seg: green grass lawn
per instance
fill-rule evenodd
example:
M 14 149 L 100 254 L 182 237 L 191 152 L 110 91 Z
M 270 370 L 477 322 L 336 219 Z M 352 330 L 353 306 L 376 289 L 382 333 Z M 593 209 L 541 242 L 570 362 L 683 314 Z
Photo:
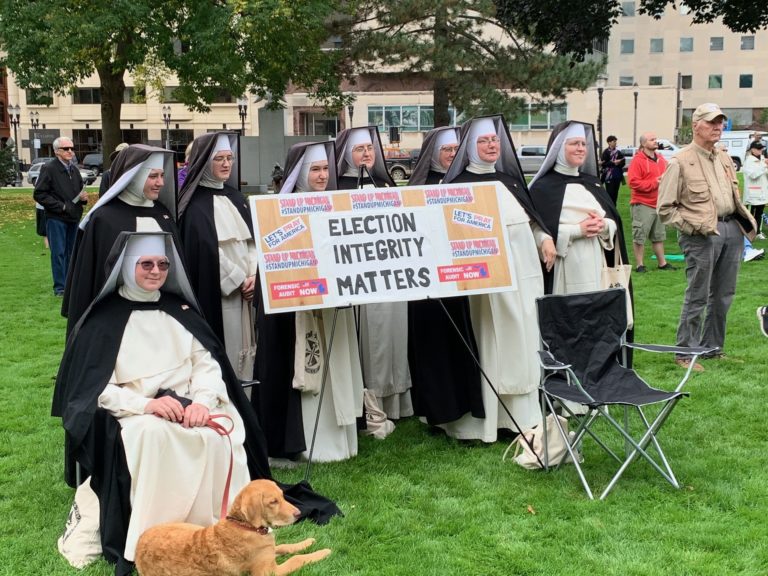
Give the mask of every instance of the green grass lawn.
M 460 443 L 433 433 L 413 418 L 402 422 L 386 441 L 360 438 L 359 456 L 347 462 L 315 465 L 311 482 L 318 491 L 336 500 L 346 516 L 321 527 L 306 522 L 277 531 L 278 541 L 292 541 L 312 536 L 334 552 L 328 559 L 303 569 L 303 574 L 400 576 L 497 575 L 630 575 L 711 576 L 768 574 L 768 433 L 764 395 L 767 341 L 759 332 L 754 309 L 768 301 L 765 283 L 768 260 L 744 264 L 730 317 L 725 360 L 704 362 L 706 372 L 694 375 L 686 390 L 692 395 L 681 402 L 660 435 L 683 490 L 675 490 L 644 462 L 633 463 L 605 502 L 588 501 L 572 467 L 549 473 L 527 471 L 501 459 L 507 444 Z M 62 531 L 74 492 L 63 483 L 61 422 L 49 416 L 53 382 L 63 347 L 65 322 L 59 315 L 60 300 L 52 295 L 49 258 L 35 232 L 31 190 L 0 190 L 0 390 L 0 518 L 0 575 L 69 575 L 77 573 L 58 553 L 55 542 Z M 673 344 L 685 284 L 684 271 L 657 271 L 648 251 L 648 273 L 634 276 L 636 341 Z M 682 373 L 668 356 L 636 353 L 636 368 L 654 384 L 672 388 Z M 603 483 L 613 474 L 613 462 L 589 441 L 584 448 L 587 474 Z M 112 568 L 102 560 L 80 572 L 86 576 L 112 574 Z M 623 188 L 619 201 L 629 239 L 628 190 Z M 278 480 L 300 480 L 303 470 L 275 470 Z M 669 233 L 666 253 L 679 252 L 673 231 Z

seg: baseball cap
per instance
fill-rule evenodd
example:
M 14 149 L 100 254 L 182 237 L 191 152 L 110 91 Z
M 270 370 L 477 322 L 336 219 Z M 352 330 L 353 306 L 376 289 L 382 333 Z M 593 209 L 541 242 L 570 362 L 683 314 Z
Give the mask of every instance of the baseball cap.
M 696 122 L 701 120 L 712 121 L 721 115 L 725 120 L 727 117 L 722 111 L 718 105 L 713 103 L 705 103 L 698 106 L 693 113 L 692 118 L 692 122 Z
M 754 141 L 749 145 L 749 149 L 761 149 L 765 148 L 761 141 Z

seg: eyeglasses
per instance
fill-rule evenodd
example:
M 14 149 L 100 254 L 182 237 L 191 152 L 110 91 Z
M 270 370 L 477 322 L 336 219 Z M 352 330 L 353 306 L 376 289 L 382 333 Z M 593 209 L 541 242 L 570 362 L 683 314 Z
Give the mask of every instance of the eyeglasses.
M 231 164 L 236 160 L 236 157 L 232 155 L 228 155 L 230 156 L 217 156 L 212 158 L 213 163 L 222 164 L 226 162 L 227 162 Z
M 74 147 L 59 147 L 58 150 L 65 151 L 74 151 Z
M 372 144 L 368 144 L 366 145 L 361 145 L 353 147 L 352 151 L 355 153 L 372 152 L 373 152 L 374 149 Z
M 441 152 L 454 153 L 458 152 L 459 146 L 443 146 L 439 148 Z
M 478 145 L 487 145 L 492 143 L 495 144 L 499 143 L 500 141 L 499 137 L 495 136 L 493 137 L 488 137 L 478 138 L 476 142 L 477 142 Z
M 161 271 L 167 271 L 170 267 L 170 261 L 166 260 L 157 261 L 157 262 L 150 260 L 146 260 L 140 261 L 138 263 L 144 271 L 150 272 L 156 267 Z

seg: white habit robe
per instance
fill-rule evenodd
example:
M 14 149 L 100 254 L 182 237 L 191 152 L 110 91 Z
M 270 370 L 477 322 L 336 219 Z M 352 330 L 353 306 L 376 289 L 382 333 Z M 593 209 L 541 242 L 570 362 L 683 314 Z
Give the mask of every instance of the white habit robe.
M 356 456 L 358 451 L 357 418 L 362 416 L 363 398 L 363 381 L 353 313 L 351 309 L 339 309 L 327 370 L 326 385 L 321 404 L 320 394 L 325 355 L 330 341 L 334 309 L 325 309 L 318 311 L 296 313 L 296 334 L 295 365 L 293 387 L 302 390 L 301 399 L 302 417 L 307 450 L 302 453 L 302 458 L 308 459 L 319 403 L 320 409 L 317 433 L 312 458 L 316 462 L 342 461 Z
M 360 344 L 361 346 L 366 387 L 376 395 L 380 407 L 390 420 L 414 415 L 410 394 L 411 380 L 408 362 L 408 306 L 406 302 L 370 304 L 361 306 L 360 322 L 361 326 Z
M 494 294 L 470 296 L 470 309 L 472 324 L 478 346 L 480 364 L 518 425 L 524 430 L 541 422 L 541 411 L 538 395 L 540 372 L 538 361 L 539 335 L 535 299 L 543 295 L 543 279 L 537 246 L 546 235 L 538 225 L 529 222 L 529 217 L 512 194 L 504 194 L 501 207 L 503 221 L 507 228 L 512 264 L 511 272 L 515 283 L 513 290 Z M 517 431 L 485 379 L 481 376 L 482 397 L 486 416 L 481 420 L 468 413 L 455 421 L 441 426 L 450 437 L 467 440 L 481 440 L 488 443 L 497 441 L 498 429 Z
M 224 334 L 224 342 L 228 358 L 240 380 L 251 380 L 253 373 L 242 373 L 239 368 L 241 353 L 250 351 L 255 356 L 255 333 L 252 319 L 247 327 L 243 322 L 243 307 L 251 308 L 252 303 L 242 299 L 240 288 L 245 279 L 257 273 L 257 255 L 254 241 L 246 224 L 238 211 L 227 197 L 219 195 L 213 195 L 214 219 L 218 241 L 222 319 Z M 243 330 L 248 331 L 250 346 L 244 346 Z
M 592 211 L 604 217 L 606 213 L 592 194 L 581 184 L 571 183 L 566 185 L 559 223 L 558 237 L 556 246 L 557 254 L 554 269 L 553 294 L 567 294 L 587 292 L 601 289 L 601 275 L 604 262 L 603 249 L 612 250 L 616 231 L 616 223 L 611 219 L 605 218 L 606 227 L 599 236 L 587 238 L 582 235 L 580 224 Z
M 214 413 L 227 413 L 235 424 L 231 437 L 234 460 L 228 507 L 239 492 L 250 480 L 244 447 L 244 428 L 241 418 L 229 401 L 219 365 L 197 339 L 172 317 L 159 310 L 132 311 L 125 329 L 112 377 L 99 397 L 98 404 L 118 418 L 131 480 L 130 500 L 132 508 L 125 548 L 125 559 L 134 561 L 137 539 L 148 528 L 164 522 L 188 522 L 208 527 L 218 521 L 230 458 L 230 448 L 227 439 L 208 427 L 184 428 L 181 424 L 143 413 L 146 405 L 162 389 L 168 389 L 207 407 Z

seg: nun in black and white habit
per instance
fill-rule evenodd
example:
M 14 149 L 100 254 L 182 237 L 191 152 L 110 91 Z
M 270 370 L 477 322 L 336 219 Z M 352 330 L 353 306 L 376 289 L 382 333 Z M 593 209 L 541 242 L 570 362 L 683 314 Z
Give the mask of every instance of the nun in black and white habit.
M 228 506 L 250 479 L 271 478 L 262 430 L 218 339 L 202 317 L 171 235 L 167 234 L 121 233 L 109 261 L 115 262 L 102 290 L 73 330 L 64 353 L 55 385 L 53 415 L 61 417 L 73 451 L 99 500 L 101 546 L 106 560 L 116 563 L 116 575 L 130 574 L 137 539 L 145 529 L 163 522 L 188 522 L 208 526 L 218 521 L 232 454 L 232 471 Z M 299 486 L 295 499 L 290 494 L 297 487 L 287 487 L 287 496 L 306 514 L 322 521 L 337 511 L 333 504 Z M 211 412 L 228 415 L 234 425 L 228 441 L 205 425 Z
M 178 208 L 183 249 L 190 280 L 201 305 L 205 317 L 219 338 L 224 342 L 229 359 L 241 379 L 248 380 L 252 379 L 255 353 L 255 335 L 252 311 L 257 265 L 257 256 L 249 207 L 239 188 L 238 136 L 234 133 L 212 133 L 198 137 L 193 141 L 186 180 L 179 194 Z
M 505 292 L 468 297 L 472 328 L 478 345 L 480 363 L 519 427 L 523 429 L 540 423 L 541 415 L 538 399 L 539 367 L 537 357 L 539 338 L 535 300 L 544 294 L 540 259 L 550 268 L 555 258 L 554 244 L 541 218 L 533 206 L 503 116 L 475 118 L 463 125 L 461 143 L 455 159 L 443 181 L 447 183 L 501 181 L 510 193 L 502 196 L 501 215 L 508 234 L 512 265 L 513 288 Z M 462 439 L 479 439 L 485 442 L 496 441 L 498 428 L 518 431 L 485 381 L 481 388 L 484 418 L 469 413 L 443 427 L 450 436 Z
M 174 156 L 172 151 L 160 148 L 138 144 L 127 147 L 118 154 L 112 166 L 112 185 L 80 222 L 62 305 L 62 314 L 68 318 L 67 329 L 69 333 L 103 286 L 109 264 L 107 257 L 119 233 L 135 231 L 141 232 L 162 231 L 169 232 L 178 237 L 176 222 L 176 196 Z
M 460 127 L 440 127 L 429 131 L 424 139 L 417 164 L 414 168 L 408 183 L 409 186 L 439 184 L 443 180 L 448 169 L 451 165 L 459 144 Z
M 546 293 L 567 294 L 601 289 L 601 276 L 606 256 L 613 260 L 613 248 L 619 249 L 624 262 L 628 262 L 620 218 L 614 204 L 600 181 L 594 131 L 591 125 L 574 121 L 559 124 L 552 133 L 544 163 L 531 182 L 531 198 L 556 240 L 557 256 L 553 270 L 545 275 Z M 614 238 L 619 239 L 615 247 Z
M 396 186 L 386 168 L 384 152 L 377 126 L 343 129 L 337 136 L 335 143 L 335 149 L 339 190 L 355 189 L 365 187 L 392 187 Z M 361 173 L 361 164 L 366 166 Z
M 357 418 L 362 415 L 363 397 L 363 382 L 353 313 L 351 308 L 338 310 L 322 405 L 319 397 L 326 352 L 330 341 L 334 309 L 325 309 L 264 315 L 261 311 L 258 316 L 259 332 L 256 375 L 260 382 L 253 394 L 258 394 L 259 411 L 270 448 L 270 457 L 308 458 L 316 418 L 320 409 L 317 433 L 312 459 L 319 462 L 344 460 L 357 455 Z M 335 158 L 333 142 L 296 144 L 291 147 L 286 160 L 285 179 L 279 193 L 284 194 L 332 190 L 336 188 Z
M 379 405 L 391 420 L 414 415 L 409 392 L 411 381 L 408 365 L 407 330 L 407 303 L 403 302 L 367 304 L 360 307 L 360 344 L 365 385 L 377 398 Z M 336 142 L 336 153 L 339 178 L 338 189 L 351 189 L 373 187 L 392 187 L 397 186 L 388 173 L 384 159 L 384 152 L 376 125 L 349 129 L 339 132 Z
M 146 529 L 161 522 L 185 521 L 207 526 L 217 521 L 229 465 L 229 444 L 213 430 L 202 425 L 184 425 L 174 416 L 155 410 L 158 395 L 171 392 L 208 411 L 227 414 L 233 421 L 232 443 L 233 465 L 230 496 L 232 500 L 251 478 L 270 478 L 262 431 L 218 340 L 203 319 L 170 234 L 120 233 L 110 259 L 114 264 L 99 295 L 79 321 L 70 336 L 57 377 L 52 414 L 62 417 L 72 453 L 82 466 L 100 502 L 100 528 L 103 552 L 107 560 L 118 563 L 118 574 L 130 569 L 125 561 L 132 562 L 138 537 Z M 143 260 L 153 263 L 150 272 L 141 269 Z M 139 275 L 155 275 L 149 285 Z M 154 262 L 168 262 L 167 272 Z

